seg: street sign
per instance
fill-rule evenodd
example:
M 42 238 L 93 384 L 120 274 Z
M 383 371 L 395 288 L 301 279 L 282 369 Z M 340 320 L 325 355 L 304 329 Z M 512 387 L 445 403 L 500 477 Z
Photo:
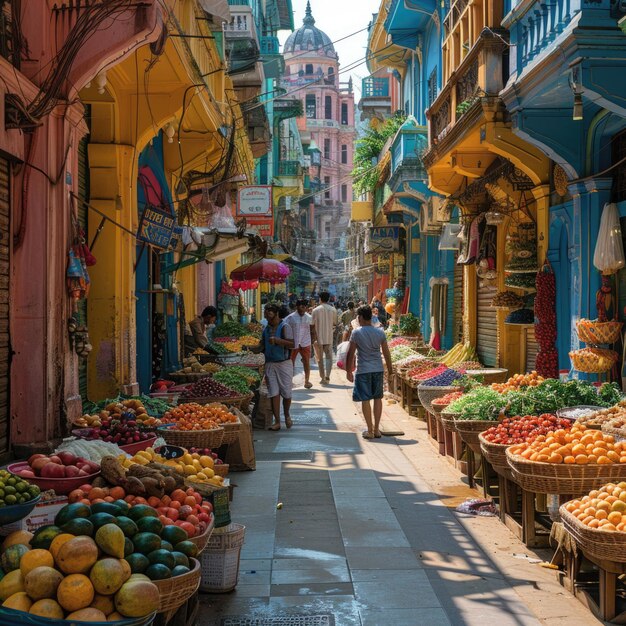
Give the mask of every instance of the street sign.
M 175 224 L 175 217 L 170 213 L 159 208 L 147 204 L 142 214 L 137 235 L 137 239 L 155 247 L 163 249 L 167 249 L 170 245 Z
M 266 217 L 246 216 L 246 230 L 255 231 L 259 237 L 272 237 L 274 234 L 274 216 Z
M 236 215 L 241 216 L 269 217 L 273 215 L 272 186 L 249 186 L 240 188 L 238 192 Z
M 365 254 L 381 254 L 401 251 L 401 239 L 403 239 L 404 229 L 398 226 L 385 226 L 383 227 L 374 227 L 370 228 L 369 236 L 369 240 L 366 244 Z

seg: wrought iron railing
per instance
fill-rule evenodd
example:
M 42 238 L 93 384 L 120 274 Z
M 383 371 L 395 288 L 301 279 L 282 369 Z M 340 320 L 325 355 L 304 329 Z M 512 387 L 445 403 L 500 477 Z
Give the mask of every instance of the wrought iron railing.
M 298 177 L 302 172 L 302 166 L 300 161 L 294 160 L 280 160 L 278 166 L 278 175 L 281 176 Z

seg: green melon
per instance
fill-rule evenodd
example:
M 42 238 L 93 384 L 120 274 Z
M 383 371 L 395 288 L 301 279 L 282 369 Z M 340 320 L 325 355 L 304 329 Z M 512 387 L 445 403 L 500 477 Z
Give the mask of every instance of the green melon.
M 92 514 L 90 506 L 77 502 L 65 506 L 57 513 L 53 523 L 59 527 L 63 527 L 63 525 L 72 520 L 79 518 L 87 518 Z

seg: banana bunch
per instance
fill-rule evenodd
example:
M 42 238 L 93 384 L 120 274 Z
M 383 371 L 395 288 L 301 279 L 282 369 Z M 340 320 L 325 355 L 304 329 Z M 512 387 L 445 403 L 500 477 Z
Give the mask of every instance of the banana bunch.
M 439 360 L 439 361 L 449 367 L 457 363 L 478 360 L 476 352 L 473 346 L 468 342 L 465 343 L 459 342 Z

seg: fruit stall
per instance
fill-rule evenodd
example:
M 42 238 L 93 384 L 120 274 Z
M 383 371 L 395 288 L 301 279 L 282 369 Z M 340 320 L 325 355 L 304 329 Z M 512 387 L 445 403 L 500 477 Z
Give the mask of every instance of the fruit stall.
M 9 626 L 26 623 L 41 626 L 80 622 L 115 623 L 124 626 L 157 625 L 188 626 L 194 623 L 198 607 L 198 592 L 221 593 L 236 588 L 240 554 L 246 528 L 230 519 L 230 503 L 232 496 L 227 459 L 235 456 L 244 436 L 251 440 L 249 411 L 261 379 L 262 365 L 257 355 L 240 351 L 243 346 L 257 345 L 258 339 L 232 324 L 218 331 L 213 342 L 239 356 L 237 363 L 225 361 L 215 354 L 215 360 L 196 357 L 178 373 L 190 378 L 159 382 L 150 395 L 109 399 L 83 405 L 84 415 L 68 426 L 68 437 L 51 452 L 16 461 L 0 471 L 0 623 Z M 220 341 L 235 335 L 236 341 Z

